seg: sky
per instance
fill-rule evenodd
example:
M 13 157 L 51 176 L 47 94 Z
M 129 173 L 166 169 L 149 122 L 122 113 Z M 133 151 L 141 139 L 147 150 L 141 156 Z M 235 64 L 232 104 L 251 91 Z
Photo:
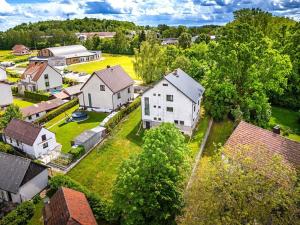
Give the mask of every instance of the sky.
M 199 26 L 207 24 L 215 24 L 222 25 L 232 20 L 233 16 L 233 11 L 243 8 L 260 8 L 276 15 L 284 16 L 293 18 L 300 22 L 300 0 L 0 0 L 0 31 L 4 31 L 14 26 L 24 22 L 33 22 L 53 19 L 82 18 L 87 17 L 112 19 L 132 21 L 140 25 L 156 25 L 161 24 L 176 25 Z

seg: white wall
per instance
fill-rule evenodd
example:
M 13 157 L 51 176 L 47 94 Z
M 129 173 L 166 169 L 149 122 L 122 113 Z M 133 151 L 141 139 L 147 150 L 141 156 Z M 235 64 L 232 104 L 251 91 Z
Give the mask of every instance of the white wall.
M 32 115 L 31 114 L 31 119 L 28 118 L 30 117 L 25 117 L 24 120 L 28 122 L 33 122 L 39 118 L 45 115 L 46 113 L 46 111 L 42 111 L 44 112 L 40 112 L 38 117 L 36 114 Z
M 45 170 L 29 181 L 20 187 L 18 193 L 16 194 L 12 194 L 12 201 L 18 203 L 32 199 L 32 198 L 43 190 L 47 186 L 48 182 L 48 171 L 46 168 Z
M 11 87 L 9 84 L 3 83 L 0 82 L 0 107 L 9 105 L 13 103 L 13 98 L 12 94 Z
M 121 97 L 122 98 L 118 99 L 117 94 L 112 92 L 96 75 L 93 75 L 87 82 L 83 88 L 82 90 L 82 94 L 79 95 L 79 100 L 80 106 L 90 107 L 89 106 L 89 101 L 88 96 L 89 92 L 91 94 L 92 104 L 92 108 L 96 109 L 100 111 L 110 111 L 115 110 L 119 106 L 125 104 L 132 99 L 133 99 L 133 86 L 131 86 L 120 91 Z M 105 85 L 105 91 L 100 91 L 100 85 Z M 130 93 L 128 93 L 128 88 L 130 88 Z
M 142 119 L 144 122 L 144 128 L 145 126 L 145 121 L 150 121 L 152 126 L 157 125 L 162 122 L 169 122 L 175 124 L 175 120 L 179 121 L 178 122 L 177 127 L 186 133 L 190 135 L 192 130 L 197 122 L 199 114 L 200 108 L 200 97 L 199 100 L 199 105 L 194 103 L 186 96 L 180 91 L 167 81 L 168 80 L 163 79 L 152 88 L 145 92 L 142 97 Z M 145 115 L 145 105 L 144 98 L 149 96 L 150 115 Z M 173 102 L 166 101 L 166 95 L 173 95 Z M 166 107 L 173 107 L 173 112 L 168 112 Z M 184 121 L 184 125 L 180 125 L 180 121 Z M 168 86 L 163 86 L 163 84 L 168 84 Z M 194 109 L 194 104 L 195 106 L 195 112 Z M 156 116 L 156 120 L 154 119 Z
M 1 68 L 0 69 L 0 81 L 3 81 L 7 79 L 7 77 L 6 70 Z
M 62 81 L 62 75 L 50 66 L 47 66 L 46 68 L 40 77 L 37 82 L 37 90 L 46 91 L 47 91 L 55 89 L 61 89 L 63 84 Z M 47 88 L 46 85 L 45 86 L 46 81 L 44 77 L 45 74 L 48 74 L 48 80 L 50 85 Z

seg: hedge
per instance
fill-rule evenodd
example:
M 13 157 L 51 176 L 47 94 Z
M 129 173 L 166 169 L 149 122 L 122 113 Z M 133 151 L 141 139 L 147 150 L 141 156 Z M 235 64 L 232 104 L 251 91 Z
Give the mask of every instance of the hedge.
M 30 99 L 32 99 L 38 101 L 48 101 L 50 96 L 49 94 L 36 92 L 24 91 L 24 97 Z
M 76 98 L 72 100 L 51 111 L 47 113 L 43 116 L 38 119 L 33 123 L 37 124 L 42 124 L 51 120 L 57 116 L 63 113 L 67 110 L 78 104 L 78 99 Z
M 27 222 L 31 219 L 34 214 L 35 207 L 32 201 L 26 201 L 17 206 L 17 208 L 9 213 L 4 217 L 0 221 L 0 225 L 22 225 L 27 224 Z
M 11 86 L 12 93 L 15 95 L 18 94 L 18 87 L 14 86 Z
M 115 115 L 104 125 L 106 129 L 110 132 L 123 118 L 131 112 L 133 111 L 140 106 L 141 102 L 141 99 L 139 98 L 137 98 L 125 108 L 120 110 L 116 115 Z
M 73 189 L 81 192 L 84 193 L 89 203 L 94 215 L 97 221 L 98 220 L 104 220 L 108 222 L 116 222 L 117 220 L 116 214 L 111 204 L 108 202 L 101 199 L 100 196 L 90 191 L 85 187 L 80 184 L 69 177 L 65 175 L 58 175 L 54 177 L 49 181 L 49 189 L 47 192 L 47 196 L 50 197 L 61 187 L 65 187 Z
M 10 145 L 0 141 L 0 152 L 8 153 L 10 154 L 14 153 L 14 148 Z
M 71 148 L 71 151 L 70 149 L 69 154 L 71 154 L 73 159 L 77 159 L 82 156 L 85 152 L 85 151 L 84 147 L 80 145 L 81 146 L 79 146 L 75 148 Z

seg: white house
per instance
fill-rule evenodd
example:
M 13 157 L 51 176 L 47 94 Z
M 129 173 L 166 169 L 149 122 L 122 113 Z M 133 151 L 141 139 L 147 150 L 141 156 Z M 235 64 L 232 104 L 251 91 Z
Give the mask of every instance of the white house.
M 33 92 L 37 91 L 52 92 L 56 90 L 61 90 L 63 85 L 62 76 L 58 70 L 51 66 L 47 63 L 31 63 L 24 72 L 21 77 L 21 80 L 18 85 L 19 93 L 23 94 L 25 90 Z
M 48 182 L 48 172 L 47 167 L 39 164 L 35 163 L 29 159 L 1 152 L 0 153 L 0 202 L 9 201 L 9 202 L 18 203 L 29 200 L 39 193 L 47 186 Z
M 45 154 L 49 153 L 59 146 L 56 140 L 55 134 L 46 129 L 45 128 L 33 125 L 32 123 L 17 119 L 13 119 L 7 126 L 4 130 L 3 137 L 5 142 L 15 147 L 29 155 L 34 158 L 37 158 Z
M 81 92 L 82 92 L 79 96 L 79 103 L 81 107 L 97 111 L 109 112 L 115 110 L 132 100 L 134 96 L 134 92 L 133 87 L 134 82 L 128 74 L 124 70 L 121 66 L 108 67 L 107 68 L 99 71 L 95 71 L 81 88 Z
M 143 127 L 148 129 L 161 123 L 162 122 L 167 122 L 174 123 L 184 134 L 191 135 L 196 125 L 199 118 L 201 101 L 205 89 L 196 81 L 179 68 L 173 72 L 167 75 L 160 81 L 143 93 L 142 98 L 142 113 Z
M 13 99 L 11 87 L 7 82 L 7 78 L 6 71 L 4 68 L 0 67 L 0 108 L 4 107 L 13 103 Z

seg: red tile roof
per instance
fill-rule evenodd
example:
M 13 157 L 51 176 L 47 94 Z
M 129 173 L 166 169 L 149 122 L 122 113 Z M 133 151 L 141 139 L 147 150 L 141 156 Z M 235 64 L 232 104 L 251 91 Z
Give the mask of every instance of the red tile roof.
M 31 146 L 33 145 L 40 132 L 42 128 L 34 125 L 33 124 L 22 120 L 16 119 L 12 119 L 5 129 L 4 128 L 4 133 L 6 137 L 9 137 Z
M 30 76 L 33 81 L 37 81 L 40 77 L 48 65 L 47 63 L 38 63 L 36 64 L 30 64 L 22 75 L 21 78 L 21 79 L 25 79 L 28 76 Z
M 281 155 L 296 168 L 300 168 L 300 142 L 293 141 L 273 132 L 256 126 L 243 121 L 241 121 L 229 138 L 224 146 L 234 147 L 238 147 L 240 145 L 259 145 L 264 147 L 273 152 L 277 153 Z
M 67 225 L 71 224 L 88 225 L 98 225 L 87 200 L 84 194 L 82 193 L 68 188 L 62 187 L 54 194 L 50 200 L 50 203 L 45 206 L 43 211 L 44 217 L 44 225 Z

